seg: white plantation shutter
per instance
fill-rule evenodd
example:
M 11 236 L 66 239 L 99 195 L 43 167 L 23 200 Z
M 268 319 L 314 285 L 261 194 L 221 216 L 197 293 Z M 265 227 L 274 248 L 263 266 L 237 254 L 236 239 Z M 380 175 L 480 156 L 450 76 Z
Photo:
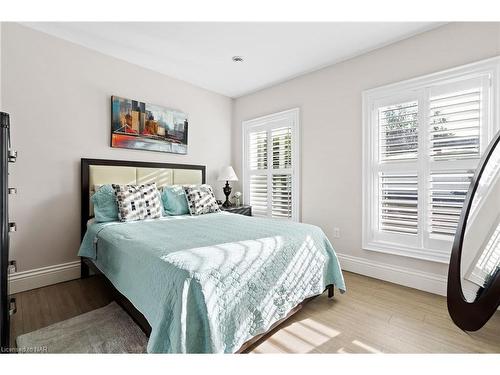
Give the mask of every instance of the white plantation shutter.
M 250 169 L 255 170 L 263 170 L 267 169 L 267 158 L 268 154 L 267 145 L 267 131 L 259 131 L 257 132 L 250 133 L 249 138 L 249 151 Z
M 380 176 L 380 203 L 379 201 L 380 216 L 379 223 L 381 231 L 416 235 L 418 231 L 418 212 L 417 208 L 418 202 L 418 180 L 416 174 L 394 174 L 382 173 Z
M 292 178 L 291 174 L 272 174 L 272 217 L 292 218 Z
M 430 98 L 430 156 L 436 160 L 444 160 L 464 158 L 478 158 L 480 154 L 480 139 L 481 99 L 481 87 L 478 86 L 471 89 L 452 92 Z
M 266 216 L 268 209 L 268 194 L 267 175 L 254 175 L 256 174 L 250 176 L 249 186 L 249 190 L 250 198 L 249 203 L 252 207 L 252 211 L 254 216 Z
M 280 128 L 271 130 L 272 146 L 273 169 L 287 169 L 291 168 L 292 158 L 292 149 L 291 145 L 292 137 L 292 131 L 291 127 L 284 127 Z
M 268 148 L 267 131 L 257 131 L 249 134 L 248 150 L 249 160 L 249 168 L 253 171 L 261 171 L 265 173 L 267 169 Z M 267 174 L 253 174 L 250 176 L 249 197 L 249 204 L 252 206 L 253 214 L 258 216 L 267 214 L 268 189 L 267 178 Z
M 462 171 L 464 172 L 454 171 L 450 172 L 446 171 L 431 172 L 430 177 L 429 223 L 429 230 L 430 234 L 434 234 L 448 236 L 454 236 L 458 223 L 462 208 L 474 171 Z
M 430 175 L 429 182 L 428 232 L 430 237 L 450 241 L 454 238 L 463 204 L 472 178 L 481 156 L 481 133 L 486 131 L 483 126 L 484 112 L 487 107 L 487 90 L 482 79 L 476 78 L 430 88 L 429 103 L 428 127 L 429 139 L 428 149 Z
M 364 115 L 363 198 L 363 248 L 373 250 L 444 262 L 448 261 L 452 243 L 466 195 L 475 170 L 488 143 L 498 129 L 497 111 L 493 96 L 499 94 L 500 58 L 473 66 L 465 67 L 406 82 L 368 91 L 363 94 Z
M 388 105 L 381 105 L 376 108 L 376 114 L 378 142 L 377 156 L 378 164 L 374 171 L 377 182 L 378 197 L 376 219 L 378 223 L 376 227 L 381 239 L 399 239 L 404 240 L 409 237 L 416 238 L 419 229 L 418 210 L 418 179 L 416 163 L 418 155 L 419 132 L 418 125 L 419 103 L 416 97 L 410 100 L 393 102 Z M 409 166 L 402 172 L 399 166 L 403 164 Z
M 269 130 L 271 134 L 273 171 L 272 178 L 272 203 L 271 217 L 292 218 L 292 131 L 292 127 L 288 126 Z
M 409 241 L 415 244 L 419 231 L 419 183 L 417 169 L 417 164 L 419 141 L 419 129 L 418 124 L 419 102 L 416 96 L 405 100 L 397 100 L 391 101 L 387 104 L 375 107 L 376 146 L 377 162 L 372 171 L 376 186 L 377 195 L 374 228 L 377 233 L 377 238 L 383 241 Z
M 298 110 L 291 110 L 257 119 L 244 122 L 244 187 L 245 201 L 252 206 L 253 216 L 266 216 L 287 219 L 298 220 L 298 165 L 296 158 L 298 147 Z
M 418 101 L 412 101 L 412 102 L 389 106 L 380 108 L 379 110 L 380 156 L 380 161 L 391 161 L 417 159 L 418 137 L 418 125 L 417 121 L 418 109 Z

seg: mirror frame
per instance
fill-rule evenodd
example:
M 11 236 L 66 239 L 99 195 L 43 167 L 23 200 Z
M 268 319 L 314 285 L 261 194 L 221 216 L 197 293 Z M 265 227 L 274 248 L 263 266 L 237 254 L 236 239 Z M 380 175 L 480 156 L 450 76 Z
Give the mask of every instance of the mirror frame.
M 464 202 L 453 244 L 449 266 L 447 290 L 447 304 L 449 313 L 452 319 L 457 326 L 466 331 L 475 331 L 483 327 L 495 312 L 500 304 L 500 274 L 496 275 L 489 288 L 482 293 L 476 301 L 472 302 L 468 302 L 463 295 L 461 277 L 461 269 L 462 247 L 468 218 L 473 200 L 480 180 L 484 170 L 491 156 L 500 142 L 500 132 L 498 132 L 488 146 L 486 151 L 481 159 L 473 177 Z

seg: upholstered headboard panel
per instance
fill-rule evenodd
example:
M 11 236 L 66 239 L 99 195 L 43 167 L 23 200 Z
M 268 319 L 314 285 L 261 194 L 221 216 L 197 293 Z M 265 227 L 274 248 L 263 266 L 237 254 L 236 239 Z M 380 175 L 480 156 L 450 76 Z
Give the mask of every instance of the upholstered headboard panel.
M 81 192 L 82 204 L 82 228 L 82 237 L 85 232 L 87 220 L 93 216 L 93 209 L 90 198 L 95 191 L 97 187 L 106 184 L 138 184 L 156 182 L 158 187 L 177 184 L 200 184 L 205 183 L 205 166 L 199 165 L 190 165 L 144 162 L 116 160 L 92 159 L 81 159 L 82 188 Z
M 152 168 L 100 165 L 89 165 L 89 198 L 91 197 L 99 187 L 105 184 L 142 184 L 155 182 L 159 188 L 169 185 L 186 184 L 202 184 L 202 170 L 165 168 Z M 93 216 L 93 206 L 90 198 L 89 202 L 90 216 Z

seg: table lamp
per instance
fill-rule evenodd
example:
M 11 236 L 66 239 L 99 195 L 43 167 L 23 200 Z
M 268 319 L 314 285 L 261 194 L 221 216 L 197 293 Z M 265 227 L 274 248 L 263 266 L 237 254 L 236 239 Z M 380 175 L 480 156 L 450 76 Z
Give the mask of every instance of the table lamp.
M 220 172 L 218 177 L 218 181 L 226 181 L 226 183 L 223 189 L 223 191 L 226 197 L 226 199 L 222 206 L 225 207 L 229 207 L 232 205 L 229 200 L 229 196 L 231 193 L 231 186 L 229 185 L 229 181 L 238 181 L 238 179 L 232 167 L 231 166 L 227 166 L 227 167 L 222 168 Z

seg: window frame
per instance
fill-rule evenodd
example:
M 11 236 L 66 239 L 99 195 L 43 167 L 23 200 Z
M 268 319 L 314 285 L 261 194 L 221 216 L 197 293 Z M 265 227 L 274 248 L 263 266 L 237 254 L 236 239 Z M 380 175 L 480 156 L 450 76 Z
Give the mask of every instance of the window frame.
M 250 204 L 250 196 L 249 187 L 250 175 L 248 151 L 248 136 L 250 132 L 265 130 L 268 131 L 282 127 L 281 125 L 276 126 L 275 123 L 283 121 L 288 121 L 291 125 L 292 142 L 291 155 L 292 196 L 292 213 L 290 221 L 300 221 L 300 162 L 300 123 L 299 119 L 300 115 L 300 110 L 298 107 L 287 110 L 271 114 L 248 120 L 242 121 L 242 171 L 243 199 L 246 204 Z M 268 176 L 268 182 L 273 173 L 272 158 L 268 158 L 267 164 L 268 168 L 261 173 Z M 271 152 L 269 146 L 271 140 L 268 136 L 268 152 Z M 268 212 L 273 209 L 269 205 L 270 198 L 268 198 Z M 271 191 L 273 185 L 268 183 L 268 189 Z M 262 216 L 266 218 L 271 216 Z
M 480 149 L 481 155 L 489 142 L 500 128 L 498 121 L 500 78 L 500 56 L 489 59 L 423 76 L 363 91 L 362 96 L 362 204 L 362 249 L 367 250 L 409 257 L 443 263 L 448 263 L 451 252 L 453 237 L 438 244 L 427 240 L 429 207 L 428 200 L 430 173 L 439 169 L 431 169 L 431 164 L 437 165 L 440 161 L 431 161 L 429 154 L 428 118 L 430 90 L 434 87 L 456 84 L 469 79 L 488 78 L 489 85 L 482 87 L 487 89 L 489 97 L 488 106 L 482 115 L 487 117 L 486 129 L 480 128 Z M 400 241 L 400 235 L 393 236 L 380 232 L 377 227 L 378 221 L 378 176 L 374 176 L 381 170 L 398 171 L 408 171 L 408 166 L 418 173 L 418 202 L 419 232 L 417 241 Z M 416 99 L 418 103 L 418 155 L 416 161 L 397 161 L 391 166 L 382 166 L 378 159 L 379 147 L 379 127 L 377 114 L 380 107 Z M 463 169 L 465 165 L 473 165 L 476 160 L 462 160 L 444 161 L 450 165 L 456 164 L 456 170 Z

